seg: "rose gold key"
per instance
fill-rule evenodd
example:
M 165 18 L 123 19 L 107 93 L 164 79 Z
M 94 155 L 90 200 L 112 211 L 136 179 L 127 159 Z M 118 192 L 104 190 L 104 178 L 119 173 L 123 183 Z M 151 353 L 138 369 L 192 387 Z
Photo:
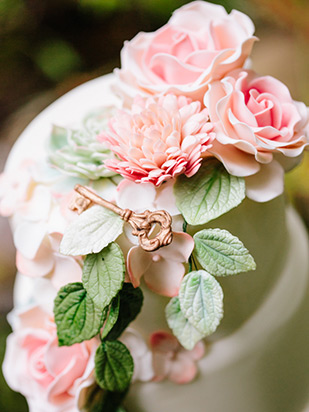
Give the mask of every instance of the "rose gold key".
M 73 189 L 80 195 L 75 200 L 72 206 L 72 210 L 76 211 L 80 214 L 93 204 L 96 204 L 104 207 L 119 215 L 124 221 L 129 223 L 133 229 L 132 234 L 138 237 L 140 246 L 146 251 L 154 251 L 171 243 L 172 239 L 172 228 L 171 230 L 172 219 L 169 213 L 164 210 L 158 210 L 151 213 L 148 209 L 142 213 L 136 213 L 129 209 L 121 209 L 116 205 L 105 200 L 89 189 L 79 184 Z M 160 230 L 158 234 L 152 238 L 148 237 L 154 224 L 160 224 Z

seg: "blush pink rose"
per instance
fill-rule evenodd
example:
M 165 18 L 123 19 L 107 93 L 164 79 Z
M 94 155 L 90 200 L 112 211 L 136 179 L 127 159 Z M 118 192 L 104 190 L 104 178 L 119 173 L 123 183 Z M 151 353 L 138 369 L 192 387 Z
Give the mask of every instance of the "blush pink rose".
M 15 324 L 15 331 L 8 337 L 7 348 L 3 365 L 4 376 L 11 388 L 23 394 L 27 399 L 31 412 L 52 412 L 77 411 L 78 400 L 80 392 L 93 383 L 94 356 L 98 343 L 95 339 L 67 347 L 58 347 L 56 328 L 52 318 L 41 308 L 36 306 L 16 315 Z
M 229 15 L 222 6 L 208 3 L 203 1 L 197 1 L 188 4 L 175 11 L 167 24 L 155 32 L 149 33 L 140 33 L 130 41 L 125 43 L 121 53 L 121 68 L 117 73 L 119 78 L 128 85 L 148 93 L 169 92 L 177 94 L 184 94 L 196 100 L 202 99 L 210 81 L 220 79 L 229 71 L 242 67 L 245 61 L 250 54 L 253 44 L 256 39 L 253 35 L 254 31 L 254 26 L 250 18 L 238 11 L 233 10 Z
M 152 183 L 156 186 L 183 173 L 189 178 L 197 172 L 202 162 L 202 158 L 210 147 L 214 136 L 207 109 L 202 109 L 200 101 L 192 101 L 184 96 L 177 96 L 171 94 L 164 96 L 144 98 L 139 96 L 135 98 L 131 111 L 119 111 L 117 115 L 110 120 L 110 130 L 101 134 L 98 139 L 109 144 L 110 148 L 120 159 L 109 159 L 105 161 L 106 167 L 137 183 Z
M 211 121 L 215 124 L 216 140 L 219 144 L 214 145 L 213 150 L 232 174 L 247 176 L 256 173 L 260 167 L 256 162 L 263 164 L 269 164 L 273 159 L 274 152 L 289 157 L 295 157 L 300 155 L 308 143 L 308 111 L 304 103 L 293 101 L 287 87 L 277 79 L 269 76 L 259 76 L 252 71 L 244 70 L 237 70 L 230 73 L 226 78 L 211 84 L 209 91 L 205 94 L 204 103 L 209 110 Z M 237 157 L 242 155 L 235 152 L 234 148 L 252 157 L 241 163 Z

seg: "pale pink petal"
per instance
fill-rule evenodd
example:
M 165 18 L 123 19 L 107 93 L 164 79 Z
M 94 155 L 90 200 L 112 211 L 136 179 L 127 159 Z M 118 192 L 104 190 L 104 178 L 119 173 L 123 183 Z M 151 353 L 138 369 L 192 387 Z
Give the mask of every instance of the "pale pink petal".
M 278 162 L 274 160 L 270 163 L 261 166 L 261 170 L 256 175 L 250 176 L 246 178 L 246 193 L 249 198 L 255 201 L 260 202 L 266 202 L 278 196 L 283 193 L 284 189 L 284 170 Z
M 133 381 L 137 381 L 136 380 L 145 382 L 150 380 L 153 378 L 154 374 L 152 363 L 152 354 L 141 335 L 131 328 L 128 328 L 122 335 L 120 339 L 122 343 L 126 345 L 129 350 L 134 361 L 134 368 Z
M 173 239 L 171 244 L 165 247 L 158 250 L 159 255 L 167 260 L 171 260 L 179 262 L 187 262 L 194 248 L 194 240 L 189 234 L 181 232 L 173 232 Z
M 33 221 L 38 221 L 47 219 L 50 210 L 51 204 L 51 196 L 50 189 L 44 186 L 40 185 L 35 187 L 31 198 L 29 202 L 25 203 L 24 207 L 21 210 L 21 212 L 26 219 Z
M 260 169 L 260 165 L 252 155 L 245 153 L 231 145 L 223 145 L 217 142 L 214 142 L 213 146 L 209 151 L 222 162 L 229 173 L 236 176 L 248 176 L 256 174 Z
M 184 264 L 161 258 L 160 259 L 160 255 L 153 255 L 153 259 L 155 259 L 144 274 L 144 278 L 145 282 L 150 289 L 155 292 L 164 296 L 172 297 L 178 295 L 180 287 L 185 271 Z
M 156 195 L 156 191 L 153 185 L 149 183 L 138 184 L 128 180 L 124 178 L 117 188 L 117 192 L 116 199 L 118 206 L 125 209 L 126 208 L 139 212 L 148 209 L 154 209 L 153 203 Z
M 127 268 L 128 274 L 132 283 L 134 287 L 138 287 L 140 283 L 140 279 L 149 268 L 152 262 L 151 258 L 151 254 L 148 252 L 146 252 L 139 246 L 133 247 L 129 250 L 127 257 Z
M 44 246 L 40 248 L 38 253 L 35 259 L 28 259 L 23 256 L 18 250 L 16 256 L 16 265 L 18 270 L 23 274 L 27 276 L 34 277 L 38 277 L 45 276 L 52 271 L 55 263 L 52 251 L 48 248 Z
M 160 209 L 165 210 L 173 216 L 181 214 L 176 206 L 176 201 L 173 190 L 173 186 L 175 182 L 175 180 L 171 179 L 160 186 L 157 190 L 157 195 L 155 201 L 156 209 Z
M 18 225 L 14 233 L 14 242 L 16 249 L 20 251 L 24 257 L 29 259 L 33 259 L 37 253 L 40 246 L 46 234 L 47 228 L 45 224 L 41 223 L 35 223 L 24 221 Z
M 180 346 L 178 341 L 176 337 L 170 333 L 165 331 L 155 331 L 150 337 L 150 344 L 153 350 L 159 352 L 163 353 L 168 354 L 171 352 L 175 352 Z
M 187 352 L 191 359 L 192 359 L 196 361 L 200 359 L 204 356 L 205 352 L 205 346 L 203 341 L 199 341 L 192 350 L 191 350 Z
M 195 377 L 197 373 L 197 367 L 195 363 L 188 357 L 184 355 L 182 356 L 178 355 L 177 359 L 173 362 L 172 362 L 170 370 L 168 376 L 169 380 L 178 384 L 184 384 L 189 382 L 193 380 Z
M 55 263 L 53 272 L 51 274 L 51 281 L 55 288 L 59 289 L 63 286 L 68 283 L 76 282 L 80 282 L 82 277 L 82 269 L 76 260 L 72 257 L 60 255 L 55 253 L 54 258 Z

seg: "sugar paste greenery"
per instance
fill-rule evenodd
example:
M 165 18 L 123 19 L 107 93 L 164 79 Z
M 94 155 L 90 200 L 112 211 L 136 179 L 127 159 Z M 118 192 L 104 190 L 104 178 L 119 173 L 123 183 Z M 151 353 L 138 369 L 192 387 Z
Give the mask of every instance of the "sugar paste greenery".
M 108 412 L 117 411 L 132 379 L 134 367 L 133 359 L 125 345 L 117 339 L 139 313 L 143 302 L 143 296 L 140 288 L 134 288 L 131 283 L 124 282 L 126 269 L 124 257 L 121 249 L 117 243 L 117 239 L 123 230 L 123 222 L 118 215 L 96 204 L 85 211 L 73 221 L 64 234 L 60 249 L 63 254 L 84 256 L 82 282 L 69 284 L 61 288 L 55 300 L 54 309 L 59 345 L 69 345 L 96 337 L 101 341 L 95 356 L 95 375 L 97 384 L 100 389 L 94 389 L 93 399 L 87 401 L 92 405 L 94 400 Z M 189 260 L 189 269 L 182 282 L 178 296 L 172 298 L 166 308 L 166 317 L 168 325 L 183 347 L 190 351 L 202 339 L 215 332 L 223 316 L 223 291 L 216 277 L 232 275 L 255 269 L 255 261 L 240 240 L 225 230 L 217 229 L 202 229 L 194 234 L 194 249 Z M 191 178 L 180 175 L 173 186 L 177 205 L 184 219 L 183 229 L 186 233 L 189 223 L 192 227 L 205 224 L 239 205 L 245 197 L 245 184 L 242 178 L 230 176 L 219 161 L 212 158 L 204 160 L 199 171 Z

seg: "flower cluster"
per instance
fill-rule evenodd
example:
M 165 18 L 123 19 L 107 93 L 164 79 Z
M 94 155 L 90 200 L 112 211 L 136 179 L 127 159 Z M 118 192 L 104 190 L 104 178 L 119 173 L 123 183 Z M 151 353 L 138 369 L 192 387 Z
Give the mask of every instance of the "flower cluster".
M 197 0 L 176 10 L 167 24 L 154 33 L 139 33 L 133 40 L 126 42 L 121 54 L 122 68 L 116 71 L 122 93 L 133 98 L 132 106 L 110 119 L 110 129 L 99 136 L 99 140 L 106 142 L 119 159 L 105 160 L 106 167 L 136 182 L 149 182 L 158 185 L 183 173 L 190 177 L 197 172 L 203 157 L 214 156 L 220 160 L 231 175 L 246 177 L 247 196 L 262 202 L 270 200 L 283 192 L 283 173 L 289 159 L 300 156 L 309 141 L 308 110 L 304 104 L 293 100 L 286 86 L 271 76 L 260 76 L 254 72 L 243 68 L 256 39 L 253 35 L 254 27 L 251 21 L 246 15 L 234 10 L 228 15 L 222 7 Z
M 229 14 L 220 6 L 197 0 L 175 11 L 168 23 L 154 33 L 141 33 L 125 44 L 121 54 L 122 67 L 114 72 L 114 89 L 122 94 L 123 108 L 108 106 L 87 117 L 82 131 L 55 125 L 48 143 L 40 154 L 43 159 L 49 155 L 49 164 L 42 168 L 36 153 L 13 166 L 0 176 L 0 214 L 12 217 L 17 266 L 23 294 L 22 304 L 11 314 L 13 333 L 9 338 L 3 373 L 10 385 L 27 397 L 32 411 L 74 412 L 85 409 L 86 399 L 99 378 L 95 372 L 95 353 L 100 346 L 102 352 L 113 339 L 105 341 L 102 335 L 117 336 L 117 345 L 126 345 L 134 361 L 133 380 L 158 382 L 166 378 L 178 384 L 193 380 L 197 373 L 196 363 L 204 354 L 204 343 L 200 340 L 214 331 L 222 317 L 222 292 L 212 270 L 218 262 L 203 261 L 202 242 L 230 242 L 237 246 L 242 268 L 228 264 L 229 275 L 256 268 L 254 261 L 241 242 L 226 231 L 202 229 L 193 236 L 185 232 L 186 224 L 201 226 L 236 206 L 247 196 L 258 202 L 268 201 L 282 193 L 284 169 L 294 165 L 309 142 L 309 114 L 305 105 L 292 99 L 287 87 L 273 77 L 263 76 L 244 68 L 255 41 L 253 22 L 241 12 L 233 11 Z M 138 213 L 163 209 L 172 216 L 173 242 L 167 246 L 153 252 L 143 250 L 128 224 L 109 216 L 112 222 L 99 237 L 110 236 L 105 248 L 116 241 L 113 264 L 95 280 L 112 272 L 117 264 L 120 269 L 110 283 L 108 304 L 101 311 L 101 319 L 93 310 L 84 341 L 78 340 L 79 333 L 71 334 L 77 340 L 59 348 L 55 323 L 60 320 L 50 309 L 57 293 L 60 300 L 67 292 L 63 285 L 73 285 L 78 292 L 71 301 L 77 306 L 81 299 L 87 310 L 73 313 L 78 317 L 96 304 L 97 293 L 101 293 L 101 284 L 83 282 L 92 269 L 85 273 L 88 252 L 81 250 L 72 257 L 60 253 L 59 246 L 70 224 L 78 221 L 77 215 L 69 210 L 76 182 L 89 187 L 100 196 L 122 208 Z M 133 327 L 118 331 L 137 308 L 131 306 L 119 322 L 112 316 L 118 316 L 130 302 L 121 300 L 128 284 L 132 294 L 143 284 L 163 299 L 172 298 L 166 309 L 170 316 L 167 323 L 176 336 L 157 327 L 142 336 Z M 194 188 L 204 190 L 205 178 L 198 175 L 205 169 L 211 174 L 214 169 L 224 182 L 234 180 L 236 201 L 230 205 L 228 195 L 216 205 L 217 196 L 210 193 L 210 204 L 199 204 L 199 196 L 206 197 L 196 190 L 193 204 L 180 184 L 194 181 Z M 213 317 L 204 328 L 195 323 L 187 300 L 181 294 L 190 280 L 192 289 L 203 282 L 209 286 L 210 302 L 220 302 L 210 312 Z M 40 280 L 47 283 L 51 289 L 40 298 L 34 282 Z M 86 222 L 83 227 L 96 229 L 102 222 Z M 93 264 L 93 272 L 106 261 L 98 254 L 98 263 Z M 188 219 L 191 207 L 198 209 L 192 221 Z M 61 319 L 65 323 L 73 319 L 71 315 Z M 78 232 L 70 240 L 78 243 Z M 211 217 L 205 218 L 209 206 Z M 112 232 L 118 224 L 121 230 Z M 74 325 L 79 328 L 84 319 Z M 86 237 L 84 244 L 91 243 Z

